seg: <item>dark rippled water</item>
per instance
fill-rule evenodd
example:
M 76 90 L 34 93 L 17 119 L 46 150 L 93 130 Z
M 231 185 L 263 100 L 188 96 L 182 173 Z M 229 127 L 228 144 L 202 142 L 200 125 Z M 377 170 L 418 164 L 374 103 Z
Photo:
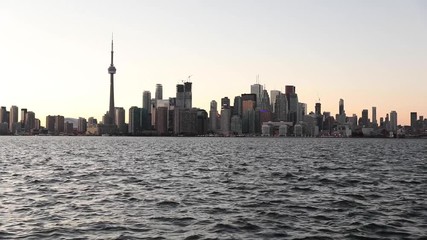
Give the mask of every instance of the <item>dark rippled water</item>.
M 427 239 L 427 140 L 365 139 L 188 138 L 45 137 L 44 137 L 0 137 L 0 239 L 31 238 L 69 239 L 74 238 L 89 239 L 349 239 Z

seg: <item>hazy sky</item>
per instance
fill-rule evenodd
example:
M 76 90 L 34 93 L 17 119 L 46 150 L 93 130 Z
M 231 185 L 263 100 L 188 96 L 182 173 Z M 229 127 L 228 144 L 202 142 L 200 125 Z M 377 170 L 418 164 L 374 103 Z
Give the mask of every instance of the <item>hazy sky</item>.
M 109 76 L 106 70 L 109 66 L 111 35 L 114 31 L 115 57 L 115 105 L 127 110 L 132 106 L 142 107 L 142 92 L 149 89 L 154 97 L 155 83 L 163 84 L 163 98 L 174 97 L 176 84 L 192 75 L 193 89 L 193 106 L 209 110 L 209 102 L 227 96 L 232 99 L 237 95 L 250 92 L 250 85 L 255 83 L 257 73 L 268 90 L 284 90 L 285 85 L 295 85 L 300 101 L 308 104 L 308 111 L 314 111 L 314 104 L 320 98 L 322 110 L 337 113 L 339 99 L 344 98 L 347 116 L 356 113 L 360 118 L 362 110 L 376 106 L 378 119 L 393 110 L 397 111 L 399 124 L 408 124 L 411 110 L 427 117 L 427 1 L 360 0 L 356 1 L 328 0 L 297 1 L 249 0 L 205 0 L 97 1 L 93 0 L 11 1 L 1 0 L 0 5 L 0 105 L 8 108 L 12 105 L 34 111 L 44 124 L 46 115 L 63 115 L 67 117 L 97 117 L 100 121 L 109 104 Z

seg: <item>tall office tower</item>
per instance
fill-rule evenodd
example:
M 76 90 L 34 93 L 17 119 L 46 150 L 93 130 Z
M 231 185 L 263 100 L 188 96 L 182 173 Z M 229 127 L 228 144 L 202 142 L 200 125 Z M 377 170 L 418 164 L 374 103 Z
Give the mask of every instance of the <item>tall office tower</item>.
M 368 127 L 369 123 L 368 115 L 368 111 L 369 110 L 365 109 L 363 110 L 362 111 L 361 126 L 364 127 Z
M 305 115 L 307 115 L 307 104 L 305 103 L 298 103 L 298 110 L 299 120 L 301 121 L 303 120 Z
M 376 109 L 376 108 L 374 105 L 372 108 L 372 122 L 375 128 L 376 127 L 378 126 L 377 120 Z
M 271 111 L 270 98 L 267 90 L 264 89 L 262 94 L 261 105 L 260 109 L 263 110 Z
M 270 101 L 271 99 L 270 103 L 273 114 L 274 113 L 276 112 L 275 107 L 276 100 L 277 96 L 281 93 L 279 90 L 271 90 L 270 93 Z
M 49 134 L 53 134 L 55 130 L 55 116 L 51 116 L 49 114 L 46 118 L 46 129 L 47 129 Z
M 202 135 L 206 135 L 208 131 L 208 114 L 205 110 L 201 109 L 199 109 L 197 110 L 197 114 L 196 127 L 197 135 L 202 136 Z
M 149 112 L 147 113 L 151 113 L 151 92 L 149 91 L 144 91 L 143 93 L 142 104 L 142 108 L 146 109 Z
M 26 132 L 30 132 L 31 130 L 35 129 L 35 122 L 36 118 L 35 117 L 35 113 L 31 111 L 29 111 L 26 113 L 25 120 L 25 124 L 24 122 L 25 130 Z
M 390 114 L 386 114 L 385 121 L 384 120 L 384 125 L 386 130 L 390 131 L 390 123 L 389 118 L 390 120 L 389 115 Z
M 9 116 L 9 131 L 14 134 L 17 129 L 18 117 L 18 107 L 16 106 L 11 106 Z
M 411 112 L 410 115 L 410 124 L 412 129 L 415 129 L 417 124 L 417 112 Z
M 63 133 L 64 131 L 65 125 L 65 121 L 64 116 L 57 115 L 56 117 L 55 115 L 55 132 L 56 134 Z
M 230 99 L 227 97 L 225 97 L 221 99 L 221 109 L 230 109 Z
M 27 110 L 26 108 L 22 108 L 21 111 L 21 116 L 20 121 L 22 129 L 23 128 L 25 128 L 26 118 Z
M 318 116 L 322 115 L 321 114 L 321 103 L 319 102 L 320 103 L 316 103 L 315 106 L 315 114 Z
M 8 122 L 8 119 L 6 119 L 6 111 L 7 113 L 6 107 L 2 106 L 0 110 L 0 123 L 4 123 Z
M 353 114 L 351 118 L 350 116 L 350 125 L 352 129 L 356 129 L 358 125 L 358 118 L 356 114 Z
M 255 110 L 256 106 L 257 106 L 256 102 L 257 98 L 257 95 L 255 94 L 243 94 L 241 95 L 242 101 L 242 111 L 244 112 L 248 110 Z
M 231 112 L 230 108 L 222 108 L 221 113 L 221 132 L 223 136 L 230 136 L 230 132 L 231 128 L 230 129 L 231 119 Z
M 85 118 L 79 117 L 78 122 L 78 127 L 77 129 L 79 133 L 86 133 L 87 129 L 87 120 Z
M 158 135 L 166 135 L 168 132 L 168 107 L 162 106 L 158 106 L 156 110 L 156 124 L 155 124 Z
M 141 134 L 142 129 L 141 117 L 142 109 L 135 106 L 134 106 L 129 109 L 129 119 L 128 130 L 129 134 L 133 135 L 137 135 Z
M 155 97 L 156 100 L 160 100 L 163 99 L 163 89 L 162 84 L 156 84 Z
M 153 116 L 154 114 L 154 118 L 152 118 L 152 123 L 154 123 L 154 128 L 158 130 L 158 133 L 162 133 L 160 134 L 163 135 L 167 132 L 169 126 L 168 121 L 169 119 L 167 115 L 168 115 L 170 107 L 170 100 L 168 99 L 164 100 L 155 100 L 156 103 L 155 104 L 156 107 L 151 110 L 155 113 L 151 115 Z M 165 129 L 163 132 L 159 132 L 158 125 L 156 124 L 163 124 L 164 122 L 165 120 L 166 122 Z M 158 122 L 158 117 L 157 113 L 166 114 L 166 116 L 162 116 L 162 118 L 166 118 L 159 121 Z M 160 107 L 161 109 L 162 107 L 161 111 L 158 111 Z M 166 108 L 166 112 L 165 112 L 164 108 Z
M 192 107 L 192 83 L 190 82 L 186 82 L 183 84 L 177 84 L 176 98 L 176 105 L 174 105 L 178 108 L 185 109 L 191 109 Z
M 316 125 L 317 125 L 319 130 L 322 130 L 323 128 L 323 119 L 321 111 L 321 103 L 319 102 L 318 101 L 315 105 L 315 111 Z
M 286 85 L 285 88 L 285 92 L 288 103 L 288 118 L 287 120 L 294 123 L 295 124 L 299 122 L 298 113 L 298 97 L 296 93 L 296 89 L 295 86 L 290 85 Z
M 243 94 L 241 95 L 242 99 L 242 129 L 243 133 L 255 134 L 255 109 L 257 105 L 256 102 L 257 98 L 257 94 Z
M 73 123 L 71 122 L 66 121 L 64 124 L 64 133 L 69 135 L 73 133 L 74 129 Z
M 233 115 L 243 116 L 242 115 L 242 100 L 241 96 L 235 96 L 233 106 Z
M 339 115 L 343 115 L 344 113 L 344 101 L 345 100 L 341 99 L 339 101 Z
M 37 119 L 36 117 L 35 122 L 35 130 L 40 130 L 41 124 L 41 123 L 40 119 Z
M 209 125 L 209 129 L 215 133 L 218 127 L 217 126 L 218 111 L 217 110 L 217 102 L 214 100 L 213 99 L 210 103 L 209 121 L 210 121 Z
M 118 128 L 121 133 L 126 133 L 127 131 L 125 121 L 125 109 L 122 107 L 116 107 L 115 110 L 115 119 L 114 123 Z
M 184 92 L 185 90 L 184 97 L 184 108 L 191 109 L 192 107 L 192 83 L 190 82 L 185 82 L 184 85 Z
M 256 108 L 261 108 L 262 97 L 263 93 L 263 86 L 257 83 L 252 85 L 251 86 L 251 94 L 255 94 L 256 96 Z
M 288 113 L 288 119 L 289 121 L 295 123 L 293 124 L 299 123 L 300 119 L 298 112 L 299 112 L 298 105 L 298 97 L 296 93 L 290 93 L 288 97 L 288 106 L 289 104 Z
M 275 109 L 276 109 L 275 114 L 275 120 L 278 121 L 287 121 L 288 115 L 288 104 L 286 95 L 282 93 L 279 93 L 276 98 Z
M 182 84 L 177 84 L 176 87 L 176 108 L 184 108 L 184 85 Z
M 111 46 L 111 63 L 108 69 L 108 73 L 110 74 L 110 95 L 109 112 L 108 111 L 109 118 L 109 122 L 106 124 L 114 124 L 115 114 L 114 94 L 114 74 L 116 73 L 116 69 L 113 63 L 113 57 L 114 53 L 113 48 L 113 41 L 112 39 Z
M 339 101 L 339 112 L 336 116 L 336 119 L 338 123 L 343 124 L 346 122 L 346 116 L 344 108 L 344 101 L 345 100 L 341 99 Z
M 397 132 L 397 125 L 398 127 L 397 118 L 397 112 L 395 111 L 391 111 L 390 114 L 390 130 L 395 133 Z

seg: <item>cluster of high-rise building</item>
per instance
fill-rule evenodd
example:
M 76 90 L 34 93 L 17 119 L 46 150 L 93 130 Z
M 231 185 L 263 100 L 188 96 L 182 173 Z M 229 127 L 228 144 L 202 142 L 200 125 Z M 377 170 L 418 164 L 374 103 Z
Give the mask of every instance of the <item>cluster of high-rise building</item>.
M 35 113 L 24 108 L 21 109 L 20 118 L 19 117 L 19 108 L 16 106 L 11 106 L 9 111 L 7 111 L 6 107 L 2 106 L 0 109 L 0 135 L 4 135 L 12 133 L 25 133 L 32 134 L 36 132 L 40 129 L 40 120 L 35 117 Z
M 299 101 L 295 85 L 285 85 L 285 92 L 277 90 L 267 91 L 264 86 L 260 84 L 258 75 L 256 83 L 250 86 L 250 92 L 244 93 L 234 97 L 233 101 L 226 96 L 221 99 L 220 106 L 214 99 L 210 103 L 209 115 L 205 110 L 193 107 L 192 100 L 192 83 L 189 76 L 187 81 L 176 85 L 176 97 L 163 98 L 163 84 L 156 84 L 155 93 L 153 99 L 150 91 L 142 91 L 142 107 L 132 106 L 128 111 L 128 123 L 125 122 L 125 109 L 114 105 L 114 76 L 116 72 L 114 61 L 113 40 L 111 46 L 111 63 L 107 70 L 110 75 L 110 90 L 109 109 L 104 115 L 100 123 L 93 117 L 87 118 L 69 119 L 59 115 L 46 117 L 45 127 L 40 126 L 40 120 L 35 117 L 35 113 L 23 108 L 20 113 L 22 118 L 18 119 L 18 106 L 12 106 L 8 112 L 6 107 L 1 107 L 0 116 L 0 135 L 12 134 L 25 135 L 41 134 L 56 135 L 127 135 L 138 136 L 143 135 L 172 136 L 195 136 L 199 135 L 228 136 L 336 136 L 344 137 L 355 136 L 381 136 L 426 135 L 427 129 L 427 120 L 422 116 L 417 117 L 417 112 L 411 112 L 411 126 L 399 127 L 397 119 L 397 111 L 392 111 L 384 117 L 377 121 L 376 107 L 372 107 L 371 118 L 368 109 L 363 109 L 359 119 L 356 114 L 347 117 L 343 98 L 338 101 L 338 113 L 334 116 L 329 112 L 321 112 L 321 102 L 316 103 L 314 107 L 315 111 L 307 114 L 307 104 Z

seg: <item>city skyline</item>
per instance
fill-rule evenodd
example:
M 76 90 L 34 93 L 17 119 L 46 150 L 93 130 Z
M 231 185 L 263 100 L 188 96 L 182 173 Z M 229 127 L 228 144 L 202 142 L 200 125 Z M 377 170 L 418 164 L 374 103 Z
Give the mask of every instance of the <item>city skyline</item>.
M 176 1 L 146 2 L 129 1 L 120 6 L 115 6 L 114 1 L 103 4 L 93 0 L 86 5 L 78 1 L 72 3 L 45 1 L 41 4 L 6 1 L 5 7 L 0 10 L 0 25 L 7 37 L 0 40 L 0 50 L 4 54 L 0 61 L 3 71 L 2 89 L 9 89 L 0 93 L 0 105 L 9 107 L 13 105 L 31 110 L 43 123 L 45 116 L 58 114 L 68 117 L 94 117 L 101 119 L 108 107 L 109 84 L 105 69 L 111 32 L 115 33 L 115 59 L 120 68 L 116 75 L 115 88 L 115 105 L 127 110 L 132 106 L 142 107 L 142 92 L 148 90 L 154 95 L 156 84 L 163 84 L 163 98 L 175 97 L 175 85 L 191 75 L 193 84 L 193 106 L 208 110 L 211 99 L 219 102 L 222 97 L 232 97 L 249 92 L 259 73 L 259 84 L 265 85 L 267 89 L 284 91 L 285 85 L 296 85 L 299 100 L 307 104 L 308 112 L 313 111 L 315 103 L 320 99 L 323 111 L 338 113 L 338 101 L 344 98 L 347 115 L 361 115 L 362 110 L 376 108 L 377 119 L 393 111 L 397 111 L 399 125 L 410 125 L 410 111 L 426 116 L 425 96 L 427 68 L 425 41 L 427 37 L 425 12 L 426 4 L 420 1 L 378 1 L 376 6 L 358 2 L 327 1 L 320 5 L 311 0 L 302 3 L 274 1 L 266 3 L 237 1 L 231 4 L 221 1 L 208 1 L 204 2 L 186 1 L 179 5 Z M 163 7 L 198 10 L 190 16 Z M 293 24 L 286 21 L 285 13 L 290 14 L 290 20 L 300 20 Z M 146 21 L 141 20 L 137 10 L 144 11 Z M 350 20 L 338 23 L 344 16 L 349 13 Z M 367 13 L 366 19 L 357 19 L 359 13 Z M 108 20 L 109 13 L 117 13 L 117 17 Z M 46 4 L 57 11 L 47 12 Z M 249 15 L 259 8 L 259 15 Z M 317 20 L 324 32 L 316 28 Z M 335 35 L 335 30 L 343 31 L 341 35 Z M 297 11 L 291 15 L 289 8 Z M 349 38 L 343 33 L 353 33 Z M 95 11 L 99 7 L 106 12 Z M 280 30 L 281 26 L 290 32 Z M 407 16 L 404 20 L 396 17 Z

